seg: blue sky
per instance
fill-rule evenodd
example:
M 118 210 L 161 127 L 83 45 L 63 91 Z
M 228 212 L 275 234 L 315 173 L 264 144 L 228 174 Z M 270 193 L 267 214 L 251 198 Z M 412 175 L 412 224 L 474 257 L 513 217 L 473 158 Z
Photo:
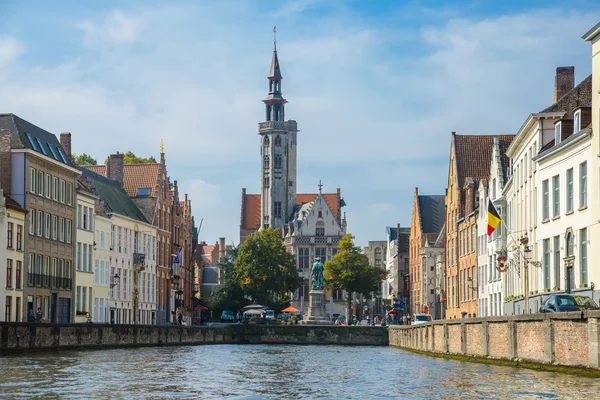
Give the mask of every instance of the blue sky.
M 169 176 L 179 181 L 180 193 L 189 193 L 197 222 L 204 219 L 200 239 L 213 243 L 220 235 L 236 243 L 239 239 L 241 188 L 257 193 L 261 182 L 257 123 L 262 119 L 272 47 L 272 27 L 277 24 L 279 57 L 284 77 L 283 92 L 289 101 L 286 116 L 299 122 L 299 192 L 315 192 L 320 179 L 326 192 L 342 188 L 349 229 L 361 244 L 385 238 L 385 226 L 410 225 L 414 188 L 425 194 L 443 194 L 446 189 L 450 133 L 491 134 L 515 133 L 529 113 L 538 111 L 552 103 L 555 67 L 574 64 L 578 82 L 590 74 L 590 46 L 579 37 L 597 22 L 600 6 L 596 1 L 526 1 L 459 1 L 309 0 L 287 1 L 95 1 L 27 2 L 0 0 L 0 112 L 12 112 L 52 132 L 71 131 L 75 153 L 87 152 L 99 160 L 116 151 L 133 150 L 137 155 L 158 157 L 160 139 L 165 141 Z

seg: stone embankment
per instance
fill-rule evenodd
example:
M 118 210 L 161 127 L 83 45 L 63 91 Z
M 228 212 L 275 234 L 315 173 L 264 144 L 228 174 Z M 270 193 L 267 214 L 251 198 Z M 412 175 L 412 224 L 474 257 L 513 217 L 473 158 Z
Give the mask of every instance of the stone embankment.
M 421 325 L 407 326 L 394 326 L 389 328 L 389 344 L 393 346 L 438 355 L 472 359 L 478 361 L 503 360 L 516 365 L 560 366 L 590 369 L 595 371 L 600 370 L 600 311 L 539 314 L 468 319 L 459 319 L 435 321 Z
M 82 349 L 174 345 L 227 344 L 260 344 L 264 343 L 295 344 L 373 345 L 388 346 L 388 332 L 385 328 L 377 327 L 315 326 L 306 325 L 298 326 L 259 325 L 253 326 L 197 327 L 161 326 L 90 324 L 51 324 L 9 323 L 1 322 L 0 327 L 0 354 L 16 353 L 28 350 Z

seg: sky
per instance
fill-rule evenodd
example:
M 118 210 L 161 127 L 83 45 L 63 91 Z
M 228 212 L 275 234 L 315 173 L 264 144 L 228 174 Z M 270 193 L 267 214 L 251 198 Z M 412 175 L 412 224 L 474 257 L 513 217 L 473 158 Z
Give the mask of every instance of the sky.
M 258 194 L 260 187 L 260 143 L 257 124 L 263 120 L 273 42 L 273 26 L 277 25 L 277 45 L 283 79 L 282 90 L 288 101 L 285 117 L 298 122 L 298 192 L 316 192 L 321 179 L 324 192 L 342 191 L 348 225 L 358 244 L 385 239 L 386 226 L 410 226 L 415 186 L 423 194 L 445 194 L 451 134 L 515 134 L 528 115 L 552 104 L 556 66 L 575 65 L 577 83 L 591 73 L 591 47 L 580 37 L 599 20 L 600 4 L 596 1 L 454 1 L 334 0 L 108 1 L 63 0 L 59 2 L 0 0 L 0 112 L 11 112 L 51 132 L 72 132 L 74 153 L 88 153 L 100 161 L 116 151 L 133 151 L 138 156 L 159 158 L 159 141 L 164 140 L 168 174 L 191 199 L 196 223 L 203 221 L 199 239 L 213 244 L 220 236 L 236 244 L 239 240 L 241 189 Z

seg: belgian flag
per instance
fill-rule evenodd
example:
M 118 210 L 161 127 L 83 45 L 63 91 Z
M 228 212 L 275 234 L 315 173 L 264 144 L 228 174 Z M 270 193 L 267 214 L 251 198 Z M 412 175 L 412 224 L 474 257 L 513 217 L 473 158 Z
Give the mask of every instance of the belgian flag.
M 494 231 L 495 231 L 501 220 L 501 219 L 497 211 L 492 203 L 490 198 L 488 205 L 488 214 L 487 218 L 488 222 L 487 232 L 488 236 L 491 236 Z

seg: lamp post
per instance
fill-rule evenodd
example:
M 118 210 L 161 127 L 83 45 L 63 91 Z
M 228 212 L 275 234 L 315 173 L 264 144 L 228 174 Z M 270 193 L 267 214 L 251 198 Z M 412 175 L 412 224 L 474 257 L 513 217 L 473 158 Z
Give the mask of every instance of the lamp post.
M 524 255 L 524 303 L 525 313 L 528 314 L 529 312 L 529 272 L 528 268 L 529 260 L 531 256 L 531 250 L 529 246 L 525 244 Z

